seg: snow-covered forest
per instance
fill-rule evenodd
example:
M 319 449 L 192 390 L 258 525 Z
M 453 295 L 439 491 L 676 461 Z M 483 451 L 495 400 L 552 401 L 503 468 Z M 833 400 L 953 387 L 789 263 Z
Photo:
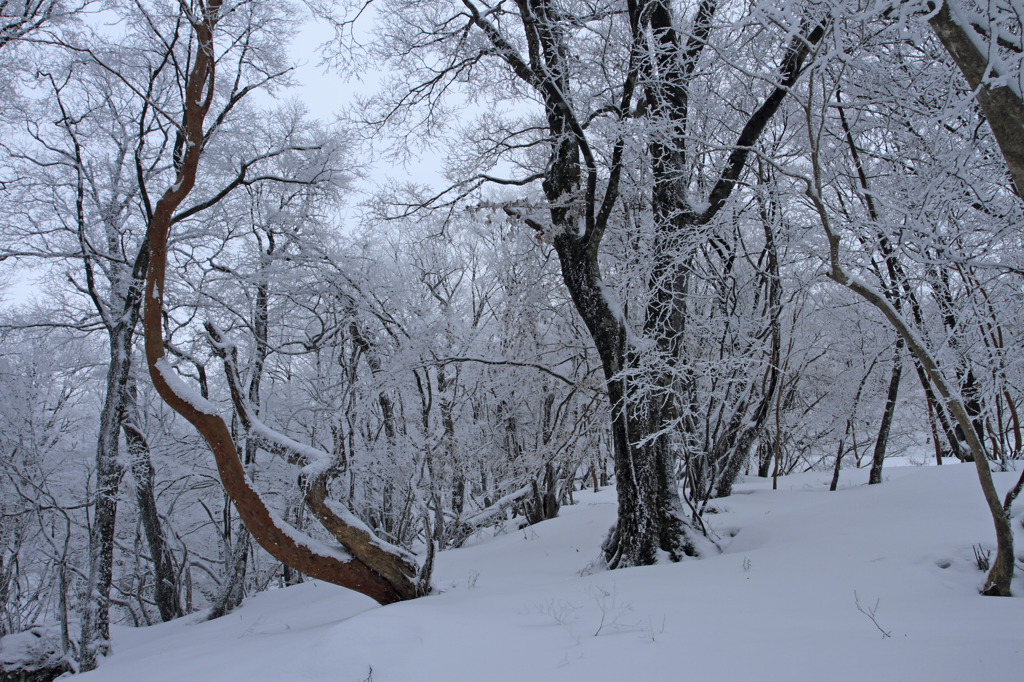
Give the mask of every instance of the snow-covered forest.
M 0 680 L 45 680 L 76 672 L 102 679 L 386 680 L 675 679 L 685 673 L 708 679 L 1019 679 L 1024 673 L 1024 615 L 1014 571 L 1024 569 L 1022 397 L 1024 374 L 1024 10 L 1022 0 L 371 0 L 0 0 Z M 308 96 L 333 103 L 324 117 L 309 113 Z

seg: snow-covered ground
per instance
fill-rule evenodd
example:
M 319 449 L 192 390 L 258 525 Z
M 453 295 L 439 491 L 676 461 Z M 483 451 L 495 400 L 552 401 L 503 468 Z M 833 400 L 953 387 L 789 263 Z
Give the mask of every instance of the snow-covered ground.
M 615 514 L 615 491 L 583 492 L 554 520 L 438 555 L 435 596 L 385 607 L 344 589 L 316 582 L 258 594 L 229 616 L 208 623 L 192 617 L 146 629 L 117 628 L 113 655 L 81 682 L 162 680 L 388 682 L 393 681 L 754 680 L 1023 680 L 1024 668 L 1024 585 L 1018 577 L 1012 599 L 979 597 L 984 575 L 975 564 L 972 544 L 993 545 L 994 535 L 972 464 L 940 467 L 888 467 L 883 486 L 860 485 L 867 471 L 844 471 L 841 490 L 828 493 L 828 474 L 811 473 L 785 477 L 774 492 L 769 481 L 748 478 L 707 517 L 724 550 L 720 554 L 676 564 L 580 575 L 592 560 Z M 1014 522 L 1020 554 L 1024 554 L 1021 504 Z M 1017 479 L 1015 474 L 996 474 L 1003 492 Z

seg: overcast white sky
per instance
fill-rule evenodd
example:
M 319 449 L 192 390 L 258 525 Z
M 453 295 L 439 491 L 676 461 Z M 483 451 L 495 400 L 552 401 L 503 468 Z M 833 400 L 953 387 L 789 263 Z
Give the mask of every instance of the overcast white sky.
M 295 73 L 299 87 L 281 93 L 284 98 L 297 98 L 304 102 L 311 116 L 331 123 L 343 109 L 354 101 L 355 95 L 369 95 L 378 84 L 374 74 L 365 74 L 361 80 L 346 81 L 336 72 L 321 65 L 322 59 L 320 46 L 332 36 L 332 30 L 324 24 L 310 23 L 292 43 L 292 52 L 295 60 L 300 64 Z M 345 220 L 354 220 L 355 205 L 373 189 L 374 185 L 388 178 L 408 178 L 420 183 L 439 186 L 441 182 L 439 156 L 422 159 L 405 167 L 380 162 L 371 166 L 365 179 L 356 186 L 357 193 L 348 204 Z M 35 264 L 16 265 L 10 260 L 0 262 L 0 309 L 28 303 L 43 293 L 41 282 L 45 273 Z M 372 18 L 367 14 L 360 19 L 368 39 Z M 257 99 L 263 106 L 274 106 L 268 97 L 258 94 Z

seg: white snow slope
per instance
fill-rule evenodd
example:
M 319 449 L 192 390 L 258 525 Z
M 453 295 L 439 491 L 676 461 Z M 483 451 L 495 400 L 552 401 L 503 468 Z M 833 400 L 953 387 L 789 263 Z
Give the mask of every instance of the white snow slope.
M 706 518 L 720 537 L 721 553 L 676 564 L 579 575 L 594 558 L 615 513 L 614 490 L 576 493 L 577 505 L 564 507 L 557 519 L 438 555 L 436 595 L 383 608 L 351 591 L 316 582 L 258 594 L 229 616 L 208 623 L 195 616 L 148 628 L 115 630 L 113 655 L 81 682 L 162 680 L 388 682 L 393 681 L 750 680 L 1024 680 L 1024 584 L 1018 576 L 1012 598 L 986 598 L 977 593 L 985 575 L 975 566 L 972 544 L 993 547 L 994 534 L 972 465 L 889 468 L 883 486 L 848 485 L 830 494 L 824 474 L 803 474 L 780 479 L 780 489 L 772 492 L 769 481 L 748 478 Z M 1014 522 L 1020 556 L 1024 551 L 1020 504 Z M 996 474 L 1002 492 L 1016 480 L 1016 474 Z M 846 478 L 867 479 L 865 470 L 843 474 Z

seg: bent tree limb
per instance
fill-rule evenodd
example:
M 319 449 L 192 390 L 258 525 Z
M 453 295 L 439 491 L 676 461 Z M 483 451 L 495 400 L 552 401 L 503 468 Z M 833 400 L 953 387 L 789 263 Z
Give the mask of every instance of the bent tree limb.
M 816 155 L 811 159 L 815 175 L 814 180 L 804 177 L 800 178 L 806 183 L 806 194 L 811 201 L 818 215 L 829 245 L 829 277 L 858 295 L 877 309 L 905 341 L 908 348 L 920 363 L 938 392 L 946 408 L 961 427 L 974 460 L 978 477 L 994 523 L 997 543 L 997 554 L 982 590 L 983 594 L 993 596 L 1010 596 L 1010 586 L 1014 571 L 1013 533 L 1008 513 L 998 495 L 992 477 L 987 454 L 972 424 L 962 398 L 940 368 L 937 361 L 924 342 L 884 295 L 843 268 L 840 256 L 840 237 L 834 230 L 821 194 L 820 171 Z
M 189 18 L 198 48 L 185 87 L 183 122 L 179 131 L 182 153 L 176 168 L 175 182 L 164 192 L 154 208 L 148 227 L 149 261 L 146 280 L 143 320 L 147 366 L 155 388 L 164 401 L 198 430 L 213 451 L 222 482 L 244 523 L 258 543 L 273 556 L 287 565 L 310 576 L 358 591 L 384 605 L 415 596 L 417 590 L 399 589 L 365 562 L 338 548 L 329 547 L 292 528 L 270 510 L 248 480 L 226 422 L 218 415 L 216 407 L 182 381 L 166 359 L 163 344 L 163 302 L 169 233 L 174 213 L 194 187 L 204 139 L 204 123 L 214 95 L 215 64 L 213 39 L 223 0 L 208 0 Z M 342 519 L 341 524 L 351 526 L 350 519 Z M 354 532 L 369 532 L 355 527 Z
M 303 467 L 300 478 L 306 504 L 321 524 L 353 556 L 354 560 L 365 565 L 388 582 L 402 599 L 410 599 L 425 593 L 424 589 L 416 583 L 418 572 L 416 559 L 404 550 L 380 539 L 345 507 L 328 499 L 328 482 L 335 472 L 330 455 L 318 449 L 301 444 L 269 428 L 260 421 L 253 406 L 246 398 L 238 369 L 236 348 L 214 324 L 206 323 L 206 329 L 213 344 L 214 351 L 223 361 L 225 373 L 235 410 L 250 439 L 258 446 L 269 452 L 280 456 L 292 464 Z

